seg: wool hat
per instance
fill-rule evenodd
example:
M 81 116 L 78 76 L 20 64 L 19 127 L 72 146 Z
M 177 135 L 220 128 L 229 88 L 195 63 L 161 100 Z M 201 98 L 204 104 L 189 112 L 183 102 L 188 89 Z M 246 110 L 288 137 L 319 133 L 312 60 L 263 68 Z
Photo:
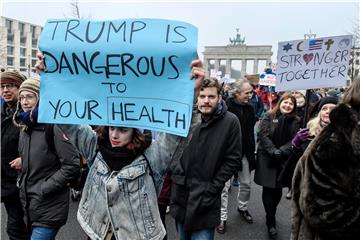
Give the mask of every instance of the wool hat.
M 20 95 L 22 91 L 28 91 L 34 93 L 37 97 L 37 99 L 39 99 L 40 85 L 40 81 L 38 79 L 30 78 L 26 80 L 25 80 L 21 85 L 19 89 L 19 95 Z
M 339 90 L 333 89 L 331 89 L 327 91 L 328 96 L 334 97 L 338 97 L 339 96 L 341 92 Z
M 301 93 L 305 98 L 306 94 L 306 90 L 296 90 L 293 92 L 298 92 Z
M 13 84 L 17 87 L 19 88 L 22 83 L 22 82 L 26 80 L 26 77 L 20 73 L 15 71 L 5 71 L 0 73 L 0 78 L 1 84 Z
M 322 98 L 319 102 L 318 109 L 318 111 L 320 111 L 322 107 L 326 104 L 335 104 L 335 106 L 338 102 L 338 98 L 334 97 L 326 97 Z

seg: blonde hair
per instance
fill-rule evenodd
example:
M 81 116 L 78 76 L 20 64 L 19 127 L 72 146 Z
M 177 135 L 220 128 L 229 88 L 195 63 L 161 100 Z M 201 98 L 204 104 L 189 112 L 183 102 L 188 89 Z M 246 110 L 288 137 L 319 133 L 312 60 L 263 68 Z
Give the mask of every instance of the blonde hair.
M 310 137 L 311 136 L 317 136 L 320 132 L 322 130 L 320 114 L 320 110 L 319 112 L 316 117 L 315 117 L 309 121 L 308 120 L 307 127 L 309 130 Z

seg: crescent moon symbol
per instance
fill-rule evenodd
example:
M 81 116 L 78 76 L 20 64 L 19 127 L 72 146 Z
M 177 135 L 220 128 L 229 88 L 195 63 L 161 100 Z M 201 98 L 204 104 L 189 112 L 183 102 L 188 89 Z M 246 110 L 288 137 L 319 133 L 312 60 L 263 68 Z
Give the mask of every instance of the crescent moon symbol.
M 300 41 L 297 45 L 297 49 L 299 52 L 304 51 L 300 49 L 300 45 L 304 42 L 302 41 Z

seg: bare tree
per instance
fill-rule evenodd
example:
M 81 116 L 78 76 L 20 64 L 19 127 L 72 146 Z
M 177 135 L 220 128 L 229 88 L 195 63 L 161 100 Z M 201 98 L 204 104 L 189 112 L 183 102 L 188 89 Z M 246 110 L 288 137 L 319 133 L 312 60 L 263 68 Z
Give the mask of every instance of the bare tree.
M 64 14 L 63 12 L 64 17 L 67 18 L 86 19 L 92 19 L 91 14 L 90 14 L 86 17 L 84 17 L 81 13 L 80 5 L 79 0 L 73 0 L 70 4 L 71 11 L 70 15 Z
M 71 13 L 72 17 L 74 17 L 79 19 L 81 18 L 80 13 L 79 3 L 78 0 L 74 0 L 74 1 L 70 3 L 72 10 L 72 15 Z
M 357 77 L 359 69 L 359 65 L 357 61 L 357 54 L 360 50 L 360 22 L 357 20 L 352 22 L 353 27 L 351 31 L 352 32 L 347 32 L 353 36 L 353 41 L 351 51 L 350 67 L 349 72 L 349 77 L 350 75 L 351 82 Z

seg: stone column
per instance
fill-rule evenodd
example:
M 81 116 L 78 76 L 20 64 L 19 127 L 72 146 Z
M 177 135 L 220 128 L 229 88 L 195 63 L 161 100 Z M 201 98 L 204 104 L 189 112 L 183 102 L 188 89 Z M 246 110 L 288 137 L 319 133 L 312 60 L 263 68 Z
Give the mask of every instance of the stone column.
M 266 59 L 266 67 L 269 67 L 270 65 L 270 59 Z
M 241 59 L 241 66 L 242 64 L 241 69 L 241 77 L 243 77 L 246 73 L 246 59 Z
M 203 60 L 205 72 L 205 76 L 207 79 L 210 75 L 210 71 L 209 67 L 210 65 L 209 61 L 211 61 L 205 57 L 204 58 L 204 62 Z
M 254 74 L 257 74 L 258 72 L 258 63 L 259 59 L 254 59 Z
M 220 59 L 215 59 L 215 71 L 218 72 L 220 67 Z
M 231 72 L 231 59 L 226 59 L 226 67 L 225 74 L 229 74 L 230 76 Z

